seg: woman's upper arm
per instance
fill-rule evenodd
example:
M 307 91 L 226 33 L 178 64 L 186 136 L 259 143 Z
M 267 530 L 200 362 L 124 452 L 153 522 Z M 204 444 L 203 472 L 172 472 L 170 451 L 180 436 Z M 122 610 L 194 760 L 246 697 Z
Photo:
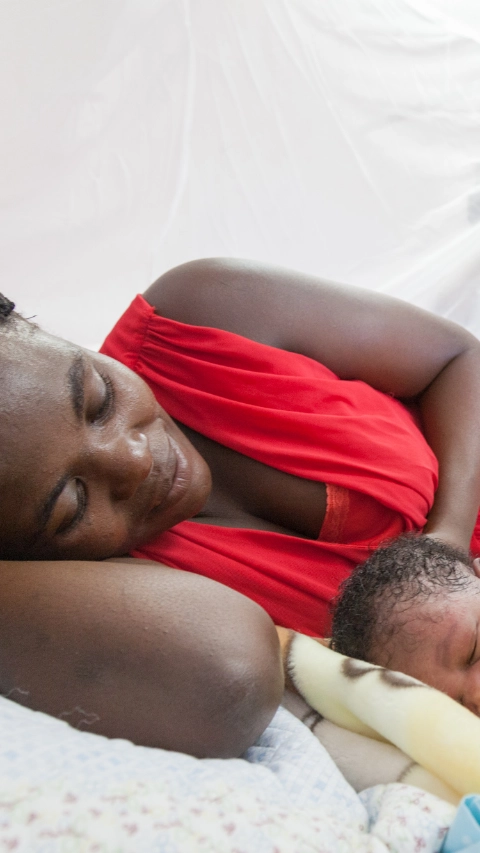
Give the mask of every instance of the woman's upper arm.
M 183 322 L 225 329 L 273 346 L 301 353 L 321 362 L 342 378 L 363 380 L 382 391 L 401 397 L 413 397 L 421 393 L 450 361 L 468 349 L 480 349 L 478 341 L 462 328 L 402 301 L 357 288 L 335 284 L 302 274 L 244 261 L 220 259 L 208 259 L 188 263 L 167 272 L 146 291 L 145 298 L 163 315 Z
M 251 600 L 208 579 L 155 564 L 70 562 L 0 562 L 1 641 L 0 646 L 0 692 L 20 703 L 64 719 L 87 730 L 113 737 L 124 737 L 141 744 L 178 750 L 201 756 L 228 757 L 241 754 L 255 740 L 271 719 L 281 698 L 283 679 L 276 632 L 267 614 Z

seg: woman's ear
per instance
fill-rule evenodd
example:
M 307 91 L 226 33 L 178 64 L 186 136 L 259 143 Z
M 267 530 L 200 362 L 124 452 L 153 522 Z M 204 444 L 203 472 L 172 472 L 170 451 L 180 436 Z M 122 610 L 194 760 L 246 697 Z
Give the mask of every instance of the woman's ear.
M 474 572 L 478 579 L 479 577 L 480 579 L 480 558 L 475 558 L 473 561 L 473 566 Z

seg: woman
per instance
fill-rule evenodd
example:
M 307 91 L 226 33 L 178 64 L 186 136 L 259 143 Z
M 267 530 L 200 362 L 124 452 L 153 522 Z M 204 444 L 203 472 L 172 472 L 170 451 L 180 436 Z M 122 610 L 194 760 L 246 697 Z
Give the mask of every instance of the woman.
M 463 548 L 470 544 L 480 501 L 480 344 L 461 328 L 395 300 L 244 262 L 199 260 L 170 271 L 133 303 L 102 348 L 116 362 L 47 335 L 11 315 L 4 321 L 1 342 L 2 399 L 0 493 L 2 577 L 1 607 L 7 616 L 1 669 L 8 673 L 4 689 L 29 691 L 12 697 L 55 714 L 78 707 L 98 717 L 91 729 L 160 743 L 148 730 L 155 702 L 167 736 L 160 744 L 200 754 L 238 754 L 272 715 L 282 685 L 271 623 L 251 604 L 216 585 L 198 591 L 206 580 L 143 561 L 133 569 L 117 559 L 128 553 L 212 577 L 261 603 L 277 623 L 318 635 L 328 630 L 328 604 L 342 580 L 386 538 L 416 528 Z M 245 737 L 229 742 L 229 713 L 221 746 L 200 730 L 227 691 L 226 706 Z M 134 719 L 149 689 L 155 694 L 137 729 L 125 733 L 126 718 Z M 221 654 L 216 674 L 201 688 L 206 662 L 214 660 L 212 644 Z M 62 692 L 46 661 L 68 673 Z M 204 708 L 193 708 L 193 725 L 185 715 L 199 696 L 211 698 Z M 257 696 L 258 714 L 238 711 L 248 705 L 249 690 Z M 267 637 L 268 655 L 257 662 L 258 636 Z M 243 659 L 249 671 L 236 695 L 231 685 L 237 683 Z M 229 666 L 233 635 L 245 646 Z M 188 726 L 200 726 L 196 741 L 181 740 Z M 270 668 L 275 673 L 264 693 L 258 686 Z M 155 688 L 148 687 L 159 661 L 163 666 Z M 142 375 L 175 420 L 160 408 Z M 129 712 L 118 710 L 128 695 Z M 253 624 L 244 628 L 247 609 Z

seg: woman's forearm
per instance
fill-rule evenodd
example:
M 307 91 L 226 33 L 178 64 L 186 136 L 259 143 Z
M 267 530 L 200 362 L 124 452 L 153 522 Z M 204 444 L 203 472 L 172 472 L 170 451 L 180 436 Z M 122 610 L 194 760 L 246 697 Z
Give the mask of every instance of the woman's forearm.
M 439 461 L 439 485 L 425 531 L 432 535 L 437 535 L 455 545 L 468 550 L 480 503 L 480 344 L 473 344 L 471 348 L 466 350 L 451 361 L 439 374 L 420 398 L 420 405 L 425 434 Z
M 0 562 L 0 606 L 1 612 L 0 693 L 24 705 L 60 717 L 78 727 L 108 736 L 130 739 L 136 743 L 187 752 L 196 756 L 227 757 L 240 755 L 267 726 L 281 700 L 283 680 L 279 646 L 273 623 L 260 607 L 242 595 L 202 577 L 153 564 L 51 562 Z

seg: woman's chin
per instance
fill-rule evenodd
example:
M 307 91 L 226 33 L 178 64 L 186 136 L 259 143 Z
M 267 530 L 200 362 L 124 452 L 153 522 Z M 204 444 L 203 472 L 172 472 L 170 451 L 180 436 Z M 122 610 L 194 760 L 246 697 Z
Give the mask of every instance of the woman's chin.
M 155 518 L 155 510 L 140 534 L 134 537 L 134 543 L 127 549 L 130 551 L 151 543 L 160 536 L 180 523 L 189 520 L 198 514 L 206 504 L 212 487 L 210 471 L 203 459 L 199 457 L 200 463 L 197 470 L 192 471 L 192 477 L 187 488 L 175 503 L 164 511 L 160 508 Z

